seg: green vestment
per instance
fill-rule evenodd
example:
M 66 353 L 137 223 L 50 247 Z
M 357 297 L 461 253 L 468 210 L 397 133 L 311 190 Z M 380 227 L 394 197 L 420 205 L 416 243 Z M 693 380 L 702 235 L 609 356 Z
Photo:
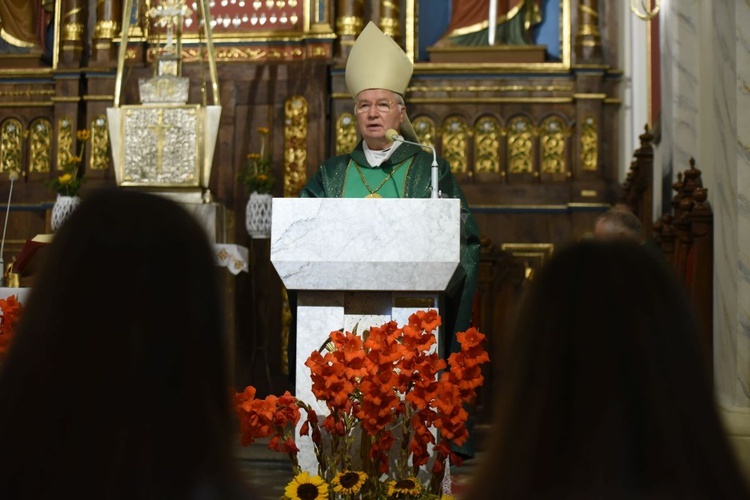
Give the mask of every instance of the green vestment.
M 438 157 L 439 188 L 443 197 L 460 198 L 462 207 L 461 242 L 461 262 L 446 292 L 445 310 L 440 313 L 445 326 L 446 338 L 443 347 L 446 356 L 459 348 L 454 333 L 466 330 L 471 324 L 474 295 L 477 287 L 477 273 L 480 254 L 480 241 L 478 227 L 469 210 L 461 190 L 446 161 Z M 431 167 L 433 155 L 418 146 L 402 143 L 380 167 L 387 171 L 379 176 L 383 180 L 392 169 L 399 168 L 377 193 L 385 197 L 429 198 L 431 194 Z M 362 197 L 368 193 L 354 164 L 358 164 L 363 173 L 368 174 L 369 167 L 361 141 L 352 152 L 326 160 L 315 175 L 309 180 L 300 193 L 300 197 Z M 370 188 L 375 189 L 380 182 L 368 175 Z M 358 179 L 361 187 L 357 190 L 353 185 Z

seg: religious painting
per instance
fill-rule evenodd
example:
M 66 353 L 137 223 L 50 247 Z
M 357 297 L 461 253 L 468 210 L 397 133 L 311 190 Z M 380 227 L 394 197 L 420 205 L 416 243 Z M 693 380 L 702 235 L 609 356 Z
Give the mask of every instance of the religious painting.
M 49 67 L 53 62 L 54 26 L 52 14 L 55 0 L 0 0 L 0 69 Z
M 502 66 L 559 68 L 566 69 L 570 67 L 570 6 L 570 0 L 422 0 L 417 7 L 419 26 L 415 60 L 419 62 L 450 65 L 489 64 Z M 489 19 L 491 15 L 497 22 L 490 27 Z M 491 35 L 495 43 L 488 43 Z

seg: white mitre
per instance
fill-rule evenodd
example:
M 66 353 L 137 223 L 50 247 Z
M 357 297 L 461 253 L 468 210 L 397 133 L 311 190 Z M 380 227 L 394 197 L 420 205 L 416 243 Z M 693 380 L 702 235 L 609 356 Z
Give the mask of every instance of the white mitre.
M 370 89 L 385 89 L 404 96 L 413 72 L 413 65 L 399 45 L 389 36 L 383 33 L 372 21 L 363 30 L 353 45 L 347 60 L 345 78 L 348 90 L 354 99 L 362 91 Z M 419 142 L 409 118 L 405 116 L 399 131 L 405 139 Z

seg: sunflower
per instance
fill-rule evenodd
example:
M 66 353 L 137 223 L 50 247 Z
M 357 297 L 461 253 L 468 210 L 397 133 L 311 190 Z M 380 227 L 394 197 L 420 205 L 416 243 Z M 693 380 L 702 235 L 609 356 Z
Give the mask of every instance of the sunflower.
M 328 486 L 322 478 L 317 475 L 311 477 L 307 471 L 305 471 L 295 477 L 285 488 L 285 496 L 291 500 L 328 500 Z
M 358 493 L 365 482 L 367 477 L 365 473 L 360 471 L 350 471 L 346 470 L 337 474 L 332 481 L 333 490 L 337 493 L 346 494 L 354 494 Z
M 402 496 L 418 496 L 421 492 L 422 486 L 415 477 L 409 477 L 398 481 L 390 481 L 388 489 L 388 495 L 392 497 L 397 495 Z

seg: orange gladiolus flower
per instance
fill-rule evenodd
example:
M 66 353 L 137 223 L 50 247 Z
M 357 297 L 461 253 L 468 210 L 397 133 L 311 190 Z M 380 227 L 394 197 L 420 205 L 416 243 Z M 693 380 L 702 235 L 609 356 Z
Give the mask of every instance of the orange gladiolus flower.
M 341 361 L 350 362 L 356 359 L 364 359 L 363 344 L 362 338 L 349 332 L 342 332 L 336 331 L 331 333 L 330 337 L 336 348 L 335 354 L 344 358 L 339 360 Z
M 260 438 L 268 437 L 274 435 L 279 436 L 287 426 L 294 426 L 299 421 L 300 415 L 296 400 L 288 391 L 281 397 L 271 395 L 263 399 L 255 399 L 256 391 L 251 385 L 245 391 L 234 396 L 235 410 L 240 423 L 241 439 L 243 445 L 249 444 Z M 278 440 L 272 440 L 268 447 L 277 446 Z
M 305 364 L 311 369 L 312 389 L 313 394 L 320 400 L 326 402 L 329 408 L 334 409 L 340 409 L 347 412 L 351 405 L 350 397 L 354 389 L 354 382 L 347 377 L 347 370 L 344 364 L 336 361 L 333 355 L 329 353 L 323 356 L 317 351 L 312 353 Z
M 457 335 L 457 339 L 461 346 L 461 351 L 469 361 L 465 362 L 468 364 L 481 364 L 489 361 L 489 356 L 482 346 L 487 337 L 472 327 L 465 332 L 459 332 Z
M 451 451 L 451 446 L 463 444 L 469 436 L 466 427 L 468 415 L 464 405 L 476 397 L 476 389 L 484 382 L 480 367 L 490 359 L 483 347 L 485 336 L 473 328 L 457 335 L 461 350 L 451 355 L 447 363 L 434 352 L 436 341 L 434 331 L 442 322 L 435 310 L 415 312 L 402 329 L 393 321 L 369 329 L 362 335 L 341 331 L 331 332 L 326 350 L 313 352 L 304 364 L 310 369 L 313 395 L 326 404 L 329 411 L 320 424 L 312 408 L 288 393 L 259 400 L 253 387 L 233 396 L 244 444 L 263 436 L 271 436 L 270 447 L 288 454 L 292 459 L 296 475 L 300 472 L 296 461 L 297 447 L 289 432 L 300 419 L 300 408 L 308 415 L 300 429 L 300 435 L 311 435 L 322 476 L 321 481 L 334 481 L 334 471 L 349 470 L 353 443 L 362 442 L 353 432 L 360 429 L 366 443 L 360 461 L 369 464 L 369 473 L 388 474 L 394 438 L 394 429 L 403 429 L 402 460 L 396 461 L 397 470 L 390 479 L 408 477 L 414 469 L 433 461 L 432 471 L 438 484 L 447 458 L 457 465 L 461 459 Z M 379 499 L 388 495 L 384 485 L 393 483 L 370 477 L 367 494 Z M 322 440 L 322 432 L 327 432 L 331 439 Z M 440 430 L 439 439 L 433 432 Z M 414 489 L 420 484 L 413 480 Z
M 331 333 L 330 337 L 336 349 L 332 354 L 334 358 L 345 366 L 345 374 L 348 379 L 352 381 L 358 378 L 365 376 L 367 372 L 365 365 L 365 353 L 363 349 L 363 342 L 360 336 L 347 332 L 345 333 L 337 331 Z
M 316 412 L 309 407 L 302 405 L 307 414 L 307 418 L 300 429 L 300 436 L 305 435 L 306 436 L 310 434 L 310 430 L 312 427 L 312 433 L 311 438 L 314 443 L 319 446 L 322 442 L 322 437 L 318 423 L 318 416 Z
M 15 335 L 16 327 L 23 310 L 23 305 L 17 299 L 15 295 L 11 295 L 6 299 L 0 299 L 0 309 L 2 312 L 0 319 L 0 356 L 4 356 L 9 348 L 12 340 Z
M 464 348 L 468 348 L 479 347 L 486 340 L 486 336 L 475 329 L 477 328 L 471 327 L 467 331 L 463 332 L 459 332 L 456 336 L 458 341 Z
M 402 344 L 407 352 L 406 357 L 425 353 L 431 349 L 436 343 L 436 339 L 434 334 L 425 332 L 412 326 L 406 326 L 403 330 Z
M 294 453 L 294 454 L 298 453 L 299 449 L 296 445 L 296 444 L 293 438 L 289 437 L 283 442 L 282 447 L 282 451 L 286 453 Z
M 418 311 L 410 316 L 409 321 L 409 326 L 413 325 L 418 328 L 423 330 L 427 333 L 430 333 L 442 324 L 441 318 L 433 308 L 427 311 Z
M 322 425 L 330 434 L 334 435 L 343 436 L 345 433 L 345 427 L 343 422 L 333 414 L 329 414 L 324 420 Z

